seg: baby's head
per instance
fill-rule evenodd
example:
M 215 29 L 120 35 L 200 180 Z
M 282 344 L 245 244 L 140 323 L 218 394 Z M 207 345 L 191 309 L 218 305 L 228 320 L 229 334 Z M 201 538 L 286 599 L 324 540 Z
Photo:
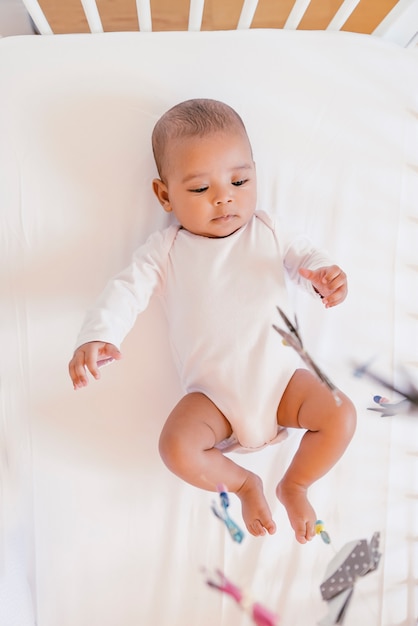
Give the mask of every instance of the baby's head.
M 157 123 L 152 134 L 152 146 L 156 164 L 160 178 L 153 181 L 154 192 L 166 211 L 173 211 L 182 227 L 196 234 L 211 237 L 223 237 L 233 233 L 246 223 L 254 213 L 256 201 L 256 176 L 250 143 L 242 119 L 231 107 L 219 101 L 208 99 L 194 99 L 180 103 L 166 112 Z
M 190 138 L 203 137 L 223 132 L 231 133 L 235 131 L 246 135 L 246 130 L 243 121 L 236 111 L 226 104 L 217 100 L 207 99 L 193 99 L 179 103 L 167 111 L 157 122 L 152 133 L 152 146 L 157 169 L 160 177 L 163 181 L 165 177 L 165 170 L 169 165 L 171 143 L 180 140 Z

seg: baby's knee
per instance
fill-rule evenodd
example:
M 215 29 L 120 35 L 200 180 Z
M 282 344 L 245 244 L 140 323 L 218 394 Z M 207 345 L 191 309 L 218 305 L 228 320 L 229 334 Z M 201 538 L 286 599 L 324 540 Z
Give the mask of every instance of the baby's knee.
M 181 437 L 178 433 L 172 431 L 171 429 L 163 428 L 159 440 L 159 454 L 165 465 L 172 471 L 176 473 L 179 471 L 181 465 L 187 457 L 187 452 L 185 449 L 184 443 Z
M 347 439 L 351 439 L 354 434 L 356 428 L 357 420 L 357 412 L 355 406 L 352 401 L 348 397 L 341 393 L 339 395 L 341 403 L 337 408 L 336 414 L 335 416 L 338 421 L 339 427 L 345 435 Z

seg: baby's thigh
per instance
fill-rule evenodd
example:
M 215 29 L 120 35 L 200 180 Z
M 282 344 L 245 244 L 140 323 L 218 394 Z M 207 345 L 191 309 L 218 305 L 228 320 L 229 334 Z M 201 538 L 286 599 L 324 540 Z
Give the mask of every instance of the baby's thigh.
M 181 399 L 171 412 L 167 419 L 160 436 L 160 446 L 163 444 L 170 445 L 176 442 L 186 446 L 197 446 L 204 449 L 210 449 L 233 433 L 229 422 L 218 408 L 204 393 L 194 392 L 188 394 Z
M 312 430 L 320 430 L 329 420 L 340 421 L 354 420 L 355 411 L 351 401 L 341 391 L 337 392 L 341 402 L 337 404 L 334 396 L 327 386 L 320 381 L 313 373 L 304 369 L 297 369 L 289 382 L 281 399 L 277 412 L 278 424 L 285 427 L 302 428 Z

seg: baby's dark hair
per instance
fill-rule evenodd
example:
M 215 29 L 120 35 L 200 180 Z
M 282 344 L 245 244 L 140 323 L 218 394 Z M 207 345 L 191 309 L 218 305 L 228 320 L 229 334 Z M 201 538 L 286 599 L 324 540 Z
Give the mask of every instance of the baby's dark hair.
M 167 111 L 157 122 L 152 133 L 152 147 L 155 161 L 160 178 L 162 177 L 166 144 L 170 140 L 184 137 L 201 136 L 225 130 L 238 129 L 246 134 L 245 126 L 241 118 L 235 110 L 225 103 L 211 99 L 190 99 L 176 105 Z

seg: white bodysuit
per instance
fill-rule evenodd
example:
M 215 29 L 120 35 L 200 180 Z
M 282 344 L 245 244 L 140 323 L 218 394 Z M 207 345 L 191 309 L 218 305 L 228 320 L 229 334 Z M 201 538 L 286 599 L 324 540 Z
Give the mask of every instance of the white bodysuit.
M 330 264 L 328 257 L 314 249 L 305 237 L 281 245 L 272 221 L 265 213 L 257 212 L 247 224 L 230 236 L 223 238 L 211 238 L 193 234 L 178 226 L 171 226 L 150 236 L 146 243 L 135 252 L 132 264 L 109 283 L 93 309 L 89 311 L 77 341 L 77 345 L 92 341 L 110 342 L 118 347 L 133 325 L 138 314 L 146 308 L 153 292 L 159 293 L 165 306 L 174 358 L 186 393 L 197 391 L 204 393 L 215 403 L 229 421 L 235 438 L 243 448 L 256 449 L 273 441 L 278 432 L 276 412 L 283 392 L 300 361 L 298 355 L 289 347 L 284 346 L 279 335 L 271 326 L 279 321 L 276 304 L 286 312 L 288 308 L 285 272 L 294 280 L 313 292 L 312 285 L 298 274 L 299 267 L 314 269 Z

